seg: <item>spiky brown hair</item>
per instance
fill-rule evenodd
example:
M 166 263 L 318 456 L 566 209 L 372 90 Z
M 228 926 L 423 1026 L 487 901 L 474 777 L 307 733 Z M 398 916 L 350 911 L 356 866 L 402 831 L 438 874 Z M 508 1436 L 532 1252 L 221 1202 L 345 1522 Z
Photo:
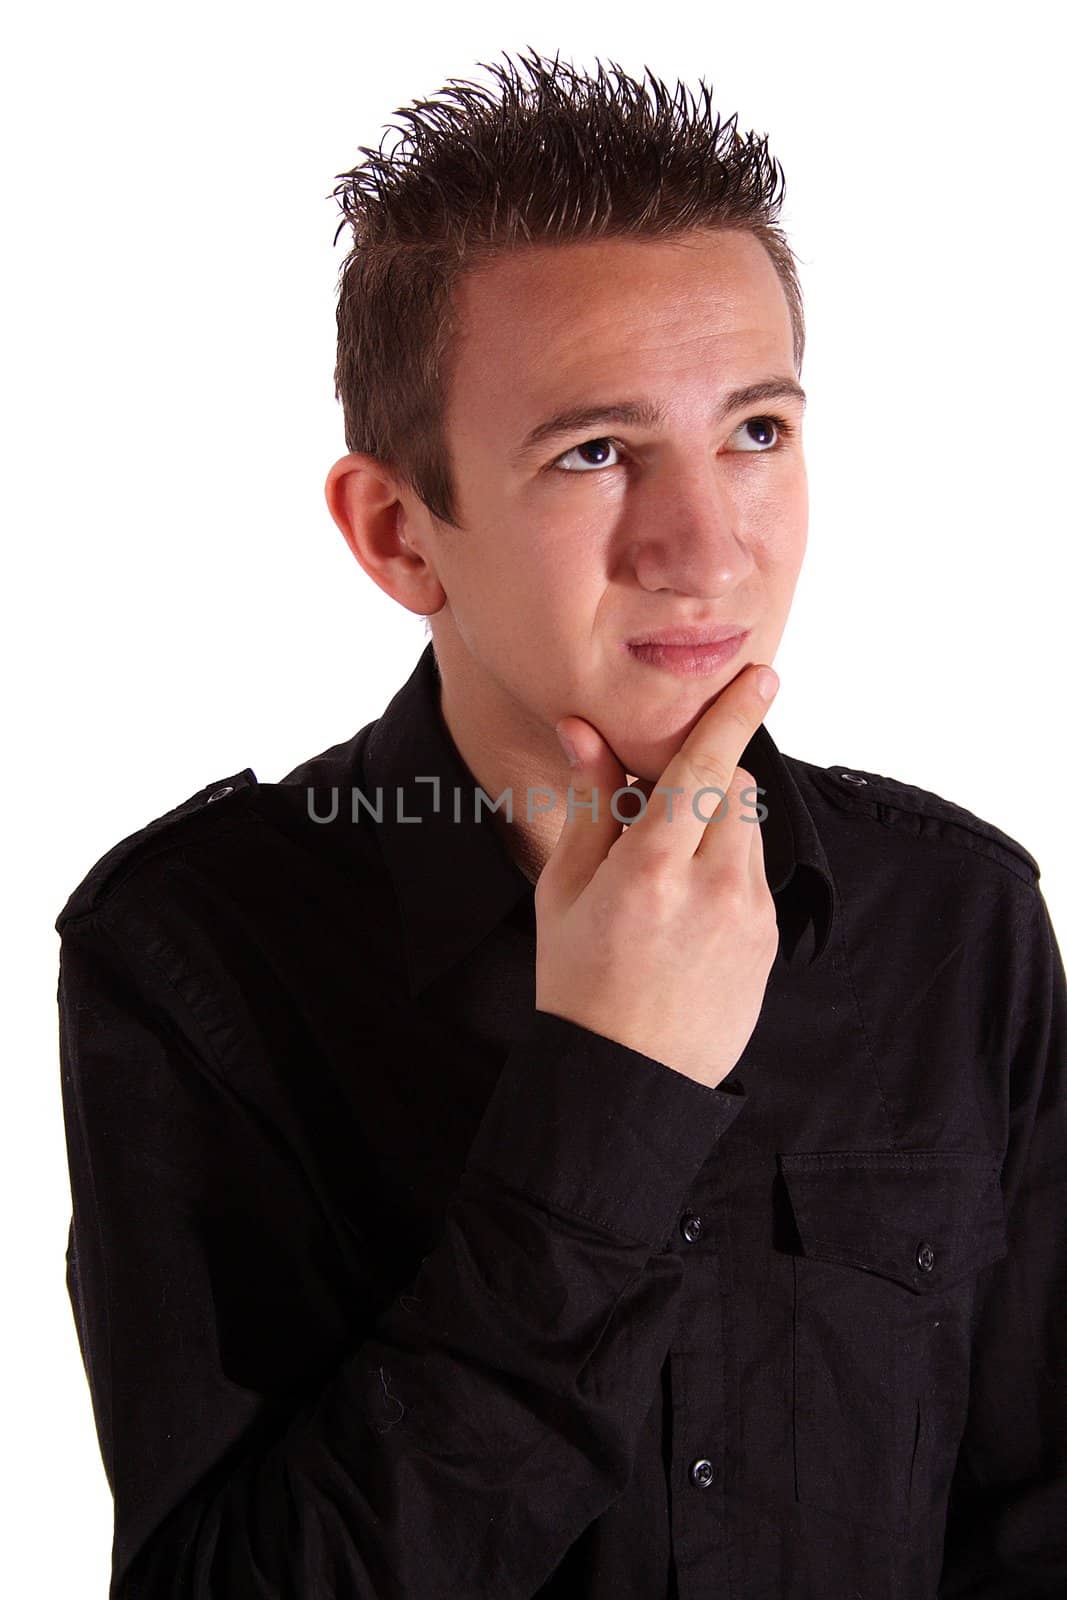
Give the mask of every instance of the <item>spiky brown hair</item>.
M 794 256 L 777 222 L 785 192 L 783 169 L 768 153 L 766 137 L 738 134 L 736 113 L 725 122 L 711 110 L 711 90 L 699 79 L 700 103 L 681 81 L 673 94 L 645 67 L 647 83 L 634 81 L 615 61 L 587 76 L 558 58 L 548 63 L 532 50 L 517 57 L 526 78 L 503 52 L 505 65 L 478 62 L 497 80 L 498 93 L 468 80 L 451 79 L 431 98 L 394 112 L 409 125 L 386 124 L 400 136 L 388 153 L 359 146 L 364 161 L 343 175 L 332 192 L 343 214 L 334 242 L 348 223 L 353 238 L 339 277 L 335 393 L 343 405 L 346 448 L 385 461 L 440 521 L 459 527 L 444 418 L 456 321 L 453 296 L 459 274 L 498 255 L 528 246 L 618 237 L 671 237 L 697 229 L 744 229 L 759 239 L 773 262 L 788 300 L 798 373 L 804 350 L 803 305 Z

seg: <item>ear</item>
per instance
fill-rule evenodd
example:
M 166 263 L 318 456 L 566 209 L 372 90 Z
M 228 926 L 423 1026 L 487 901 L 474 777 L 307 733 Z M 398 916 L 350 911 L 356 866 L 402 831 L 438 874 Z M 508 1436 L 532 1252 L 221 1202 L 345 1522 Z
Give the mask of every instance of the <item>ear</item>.
M 325 494 L 328 509 L 360 566 L 383 591 L 410 611 L 429 617 L 441 609 L 447 599 L 430 558 L 422 554 L 419 545 L 432 545 L 432 518 L 416 495 L 397 481 L 386 464 L 367 454 L 349 453 L 335 462 L 326 479 Z

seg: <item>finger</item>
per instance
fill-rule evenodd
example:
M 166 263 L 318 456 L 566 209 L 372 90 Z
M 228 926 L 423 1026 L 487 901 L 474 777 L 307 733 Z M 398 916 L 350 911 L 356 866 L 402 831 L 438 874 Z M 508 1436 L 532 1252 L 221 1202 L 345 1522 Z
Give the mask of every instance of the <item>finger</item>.
M 746 862 L 754 845 L 753 834 L 760 835 L 760 828 L 752 803 L 752 794 L 756 786 L 755 778 L 741 766 L 735 768 L 724 800 L 713 794 L 701 797 L 698 804 L 703 815 L 710 819 L 705 827 L 694 854 L 707 862 L 719 858 L 726 852 L 733 856 L 742 853 Z M 762 839 L 757 842 L 762 851 Z
M 666 767 L 657 784 L 661 790 L 677 790 L 668 806 L 665 799 L 631 824 L 630 833 L 640 844 L 659 849 L 665 846 L 683 858 L 694 854 L 713 815 L 729 787 L 741 756 L 760 724 L 777 689 L 777 674 L 759 664 L 750 664 L 721 691 Z M 760 674 L 765 670 L 771 672 L 772 694 L 766 699 L 760 689 Z
M 626 774 L 613 751 L 590 724 L 577 717 L 564 717 L 556 728 L 568 737 L 578 758 L 578 765 L 570 769 L 569 791 L 564 800 L 565 817 L 558 841 L 540 877 L 546 880 L 541 893 L 561 893 L 569 904 L 582 892 L 623 830 L 624 823 L 611 813 L 611 796 L 626 784 Z

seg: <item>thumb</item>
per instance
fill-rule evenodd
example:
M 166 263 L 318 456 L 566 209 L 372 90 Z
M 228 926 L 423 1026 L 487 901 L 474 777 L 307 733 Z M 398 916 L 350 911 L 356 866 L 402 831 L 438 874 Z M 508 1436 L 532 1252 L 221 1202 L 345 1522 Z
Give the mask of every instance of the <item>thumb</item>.
M 569 791 L 564 800 L 565 821 L 556 845 L 541 875 L 553 889 L 559 889 L 569 904 L 582 892 L 623 830 L 624 822 L 612 815 L 611 800 L 616 791 L 626 786 L 627 775 L 611 748 L 592 725 L 577 717 L 565 717 L 556 724 L 556 731 L 569 762 Z M 623 810 L 622 800 L 615 809 Z

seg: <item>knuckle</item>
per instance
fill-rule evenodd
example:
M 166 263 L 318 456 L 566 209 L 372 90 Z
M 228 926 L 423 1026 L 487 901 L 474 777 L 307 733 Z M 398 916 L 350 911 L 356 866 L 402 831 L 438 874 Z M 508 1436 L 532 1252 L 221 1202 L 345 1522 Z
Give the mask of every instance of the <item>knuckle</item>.
M 672 878 L 674 873 L 674 860 L 673 853 L 665 842 L 654 840 L 646 845 L 640 853 L 632 881 L 637 884 L 646 892 L 664 889 Z
M 732 705 L 728 713 L 728 720 L 734 724 L 740 732 L 744 733 L 746 745 L 754 730 L 752 717 L 748 708 Z
M 724 762 L 713 752 L 696 750 L 690 756 L 688 762 L 689 770 L 699 786 L 716 788 L 727 791 L 729 774 Z
M 747 871 L 730 863 L 723 863 L 716 868 L 711 880 L 713 894 L 716 905 L 726 915 L 737 918 L 750 916 L 751 910 L 751 900 Z
M 759 926 L 778 943 L 779 931 L 776 906 L 772 897 L 768 891 L 765 895 L 761 895 L 757 903 L 755 915 Z

